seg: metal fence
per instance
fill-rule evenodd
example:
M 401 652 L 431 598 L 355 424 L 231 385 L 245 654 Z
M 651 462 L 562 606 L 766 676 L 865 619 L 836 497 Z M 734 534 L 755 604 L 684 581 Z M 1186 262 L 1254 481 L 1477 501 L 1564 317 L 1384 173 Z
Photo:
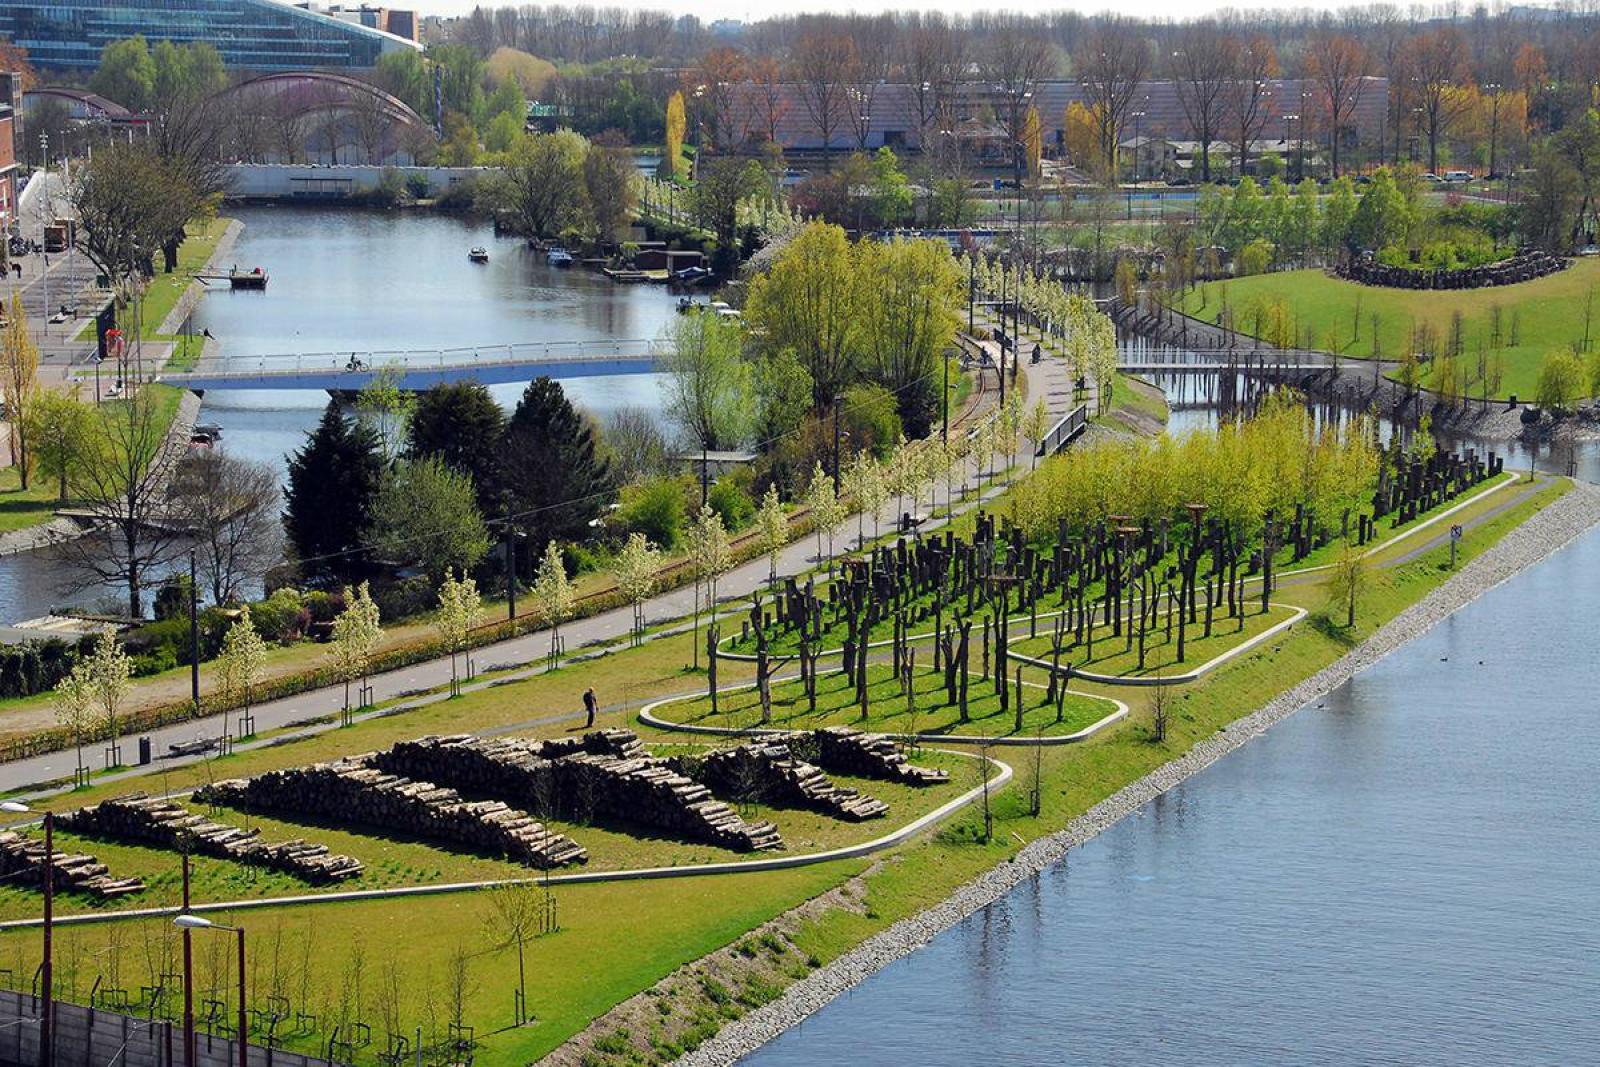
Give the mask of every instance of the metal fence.
M 160 1016 L 149 1018 L 58 1001 L 53 1004 L 53 1045 L 55 1067 L 175 1067 L 183 1062 L 183 1027 Z M 0 990 L 0 1066 L 34 1067 L 38 1065 L 41 999 L 29 993 Z M 196 1036 L 196 1063 L 201 1067 L 236 1067 L 240 1062 L 235 1038 L 199 1032 Z M 332 1067 L 326 1060 L 252 1043 L 247 1047 L 247 1067 Z
M 1061 450 L 1075 437 L 1084 430 L 1087 424 L 1087 405 L 1081 404 L 1060 419 L 1049 431 L 1037 446 L 1036 455 L 1041 456 L 1051 455 Z

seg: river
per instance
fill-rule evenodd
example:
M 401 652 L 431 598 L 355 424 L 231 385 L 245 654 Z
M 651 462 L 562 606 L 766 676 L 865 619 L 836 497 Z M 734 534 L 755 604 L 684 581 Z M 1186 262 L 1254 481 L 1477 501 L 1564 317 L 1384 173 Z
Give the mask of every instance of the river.
M 202 298 L 190 321 L 194 335 L 209 329 L 227 360 L 286 353 L 420 351 L 538 341 L 608 341 L 658 337 L 675 312 L 675 298 L 660 286 L 619 285 L 585 270 L 552 268 L 515 238 L 496 238 L 487 223 L 429 213 L 286 206 L 231 206 L 226 213 L 245 224 L 228 266 L 264 267 L 272 278 L 265 292 L 216 290 Z M 271 464 L 282 476 L 288 455 L 301 446 L 329 400 L 323 391 L 217 391 L 206 395 L 199 421 L 222 426 L 222 447 L 231 453 Z M 116 589 L 86 587 L 47 551 L 0 558 L 0 624 L 31 618 L 58 606 L 101 606 L 117 611 L 123 598 Z M 657 375 L 630 375 L 563 382 L 575 402 L 598 418 L 624 405 L 659 410 L 661 402 Z M 509 411 L 521 394 L 522 385 L 493 385 L 490 390 Z M 487 264 L 469 262 L 467 251 L 478 244 L 490 250 Z
M 245 226 L 233 257 L 241 268 L 262 266 L 272 275 L 267 291 L 223 291 L 207 294 L 193 316 L 193 331 L 211 330 L 227 359 L 294 353 L 423 351 L 529 342 L 657 338 L 674 313 L 675 299 L 663 287 L 619 285 L 588 271 L 552 268 L 519 240 L 495 237 L 487 223 L 436 214 L 280 206 L 229 209 Z M 222 426 L 225 449 L 281 467 L 286 455 L 299 447 L 329 400 L 321 391 L 214 391 L 206 395 L 201 418 Z M 562 385 L 579 405 L 600 417 L 622 406 L 660 407 L 656 375 L 570 380 Z M 503 406 L 514 406 L 523 386 L 512 384 L 490 387 Z M 481 244 L 491 253 L 487 264 L 469 262 L 466 251 Z
M 1566 1064 L 1593 1061 L 1600 1042 L 1600 939 L 1592 915 L 1600 878 L 1600 800 L 1592 787 L 1600 767 L 1592 730 L 1600 663 L 1584 637 L 1600 605 L 1600 532 L 1595 532 L 1452 616 L 1440 626 L 1069 854 L 1067 859 L 874 977 L 744 1061 L 755 1067 L 824 1063 L 883 1064 Z

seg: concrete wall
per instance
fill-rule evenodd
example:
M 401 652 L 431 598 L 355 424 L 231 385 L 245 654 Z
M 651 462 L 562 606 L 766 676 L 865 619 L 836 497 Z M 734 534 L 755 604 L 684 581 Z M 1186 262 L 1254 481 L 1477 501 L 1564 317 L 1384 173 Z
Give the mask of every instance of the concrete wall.
M 408 183 L 418 174 L 428 181 L 429 196 L 438 196 L 454 185 L 470 180 L 481 172 L 481 168 L 400 166 L 296 164 L 256 164 L 240 163 L 227 167 L 232 179 L 230 197 L 253 199 L 339 199 L 369 191 L 377 187 L 386 171 L 392 170 Z
M 56 1002 L 53 1043 L 56 1067 L 172 1067 L 183 1062 L 183 1038 L 181 1024 Z M 28 994 L 0 990 L 0 1066 L 38 1067 L 39 1000 Z M 199 1067 L 237 1067 L 239 1061 L 236 1043 L 224 1037 L 208 1037 L 202 1029 L 196 1035 L 196 1061 Z M 249 1067 L 329 1067 L 325 1061 L 294 1053 L 252 1045 L 247 1050 Z

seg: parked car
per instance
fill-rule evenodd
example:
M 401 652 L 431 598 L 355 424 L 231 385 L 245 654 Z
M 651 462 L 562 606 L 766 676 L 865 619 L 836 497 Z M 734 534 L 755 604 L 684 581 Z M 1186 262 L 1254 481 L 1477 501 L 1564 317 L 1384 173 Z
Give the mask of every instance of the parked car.
M 1439 176 L 1431 172 L 1421 175 L 1421 180 L 1428 183 L 1439 183 L 1443 181 Z
M 1443 181 L 1449 183 L 1465 183 L 1470 182 L 1473 178 L 1470 172 L 1462 170 L 1452 170 L 1446 172 L 1443 177 Z

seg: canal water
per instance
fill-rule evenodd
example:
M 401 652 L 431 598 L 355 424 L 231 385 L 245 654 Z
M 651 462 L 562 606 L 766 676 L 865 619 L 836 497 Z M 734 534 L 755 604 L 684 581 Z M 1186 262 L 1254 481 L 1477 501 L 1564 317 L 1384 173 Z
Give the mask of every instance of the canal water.
M 747 1059 L 753 1067 L 819 1064 L 1531 1064 L 1593 1063 L 1600 1040 L 1600 932 L 1593 915 L 1600 879 L 1600 805 L 1595 713 L 1600 664 L 1586 638 L 1600 604 L 1600 533 L 1592 535 L 1483 597 L 1430 632 L 1068 855 L 1065 860 L 868 981 Z
M 271 274 L 266 292 L 215 290 L 201 300 L 190 321 L 193 334 L 211 331 L 225 359 L 239 361 L 274 354 L 419 351 L 537 342 L 633 340 L 658 337 L 675 312 L 676 299 L 662 286 L 619 285 L 586 270 L 553 268 L 516 238 L 496 238 L 486 223 L 435 214 L 282 206 L 228 208 L 245 225 L 228 266 L 261 267 Z M 205 396 L 199 421 L 221 425 L 224 450 L 272 465 L 283 476 L 287 456 L 301 446 L 329 400 L 322 391 L 215 391 Z M 0 624 L 31 618 L 60 606 L 121 608 L 119 590 L 88 587 L 47 550 L 0 558 Z M 574 401 L 599 419 L 620 407 L 661 408 L 658 375 L 630 375 L 563 382 Z M 504 383 L 490 390 L 509 411 L 524 386 Z M 481 245 L 491 253 L 487 264 L 469 262 L 468 249 Z
M 674 312 L 676 299 L 662 286 L 619 285 L 586 270 L 553 268 L 518 239 L 496 237 L 487 223 L 436 214 L 279 206 L 229 209 L 245 225 L 233 257 L 241 268 L 264 267 L 272 277 L 265 292 L 221 291 L 207 294 L 192 317 L 193 332 L 210 329 L 227 360 L 243 362 L 266 354 L 436 352 L 441 349 L 488 348 L 515 343 L 651 339 L 659 337 Z M 285 455 L 299 448 L 329 400 L 322 391 L 216 390 L 206 394 L 201 419 L 222 426 L 225 449 L 283 468 Z M 660 409 L 657 375 L 568 380 L 562 384 L 574 401 L 598 417 L 623 406 Z M 491 391 L 508 409 L 515 404 L 526 383 L 491 386 Z M 466 252 L 477 245 L 490 251 L 488 263 L 471 263 Z

